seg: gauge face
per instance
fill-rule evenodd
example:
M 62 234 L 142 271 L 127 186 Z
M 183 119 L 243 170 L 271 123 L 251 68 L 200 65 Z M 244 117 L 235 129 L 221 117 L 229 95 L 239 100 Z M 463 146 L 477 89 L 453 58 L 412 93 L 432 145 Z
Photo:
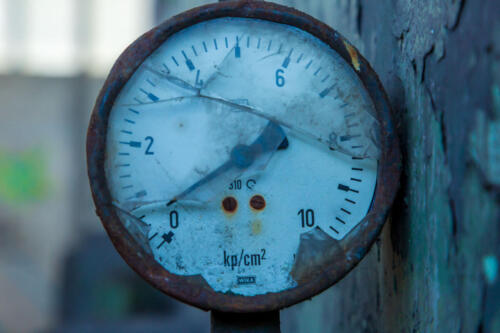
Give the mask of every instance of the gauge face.
M 331 48 L 312 35 L 291 26 L 257 19 L 241 18 L 219 18 L 195 24 L 172 35 L 140 65 L 115 100 L 108 121 L 105 161 L 106 178 L 113 202 L 125 225 L 142 229 L 148 249 L 167 272 L 182 276 L 200 275 L 215 292 L 251 296 L 283 291 L 297 285 L 292 273 L 303 234 L 321 232 L 335 240 L 342 240 L 366 215 L 373 199 L 377 178 L 377 161 L 379 153 L 374 105 L 353 68 Z
M 361 260 L 381 230 L 398 186 L 400 155 L 387 98 L 376 75 L 363 57 L 340 35 L 319 21 L 293 9 L 262 1 L 236 1 L 217 3 L 197 8 L 174 17 L 139 38 L 118 59 L 100 93 L 93 111 L 87 137 L 87 159 L 89 178 L 97 212 L 117 250 L 132 268 L 155 287 L 176 298 L 204 309 L 228 312 L 256 312 L 277 310 L 314 296 L 339 280 Z

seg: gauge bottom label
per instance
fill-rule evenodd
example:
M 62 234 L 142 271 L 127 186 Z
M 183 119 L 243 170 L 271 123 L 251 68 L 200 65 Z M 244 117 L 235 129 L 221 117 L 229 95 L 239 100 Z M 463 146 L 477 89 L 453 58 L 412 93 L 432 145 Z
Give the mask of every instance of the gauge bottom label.
M 240 267 L 244 266 L 246 267 L 257 266 L 261 266 L 263 261 L 267 259 L 266 256 L 266 249 L 261 249 L 259 253 L 247 253 L 243 248 L 239 254 L 230 254 L 225 250 L 223 251 L 224 267 L 230 268 L 232 271 L 236 267 Z M 254 280 L 255 283 L 255 277 Z
M 255 284 L 256 282 L 256 277 L 254 276 L 238 276 L 237 279 L 237 284 L 240 285 Z

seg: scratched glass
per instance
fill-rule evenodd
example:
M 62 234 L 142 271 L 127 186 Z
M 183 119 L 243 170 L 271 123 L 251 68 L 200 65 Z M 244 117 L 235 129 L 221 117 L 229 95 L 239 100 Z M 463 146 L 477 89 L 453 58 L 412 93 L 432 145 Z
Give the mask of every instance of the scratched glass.
M 375 190 L 377 163 L 380 154 L 377 122 L 373 104 L 355 72 L 337 53 L 313 36 L 290 26 L 254 19 L 224 18 L 198 24 L 174 34 L 142 64 L 120 93 L 111 112 L 107 137 L 106 174 L 114 203 L 125 225 L 165 269 L 178 275 L 201 275 L 215 291 L 254 295 L 286 290 L 296 285 L 291 275 L 302 234 L 320 230 L 335 239 L 342 239 L 361 221 L 368 211 Z

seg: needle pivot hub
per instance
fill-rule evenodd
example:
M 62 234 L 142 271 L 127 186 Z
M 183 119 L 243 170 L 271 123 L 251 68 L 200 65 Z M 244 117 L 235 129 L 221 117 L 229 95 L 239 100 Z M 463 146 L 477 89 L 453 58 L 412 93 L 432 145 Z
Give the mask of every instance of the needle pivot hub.
M 239 144 L 234 147 L 231 152 L 231 159 L 236 167 L 240 169 L 245 169 L 249 167 L 254 162 L 256 155 L 255 150 L 251 147 L 243 144 Z

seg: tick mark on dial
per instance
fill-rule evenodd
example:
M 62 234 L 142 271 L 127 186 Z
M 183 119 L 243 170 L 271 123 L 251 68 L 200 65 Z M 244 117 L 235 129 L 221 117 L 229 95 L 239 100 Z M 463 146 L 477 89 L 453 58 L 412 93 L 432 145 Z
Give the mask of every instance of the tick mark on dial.
M 148 92 L 141 88 L 139 90 L 147 96 L 151 101 L 155 102 L 159 100 L 159 98 L 155 95 L 152 93 Z
M 337 234 L 339 234 L 339 233 L 336 229 L 331 226 L 328 227 Z
M 338 187 L 338 189 L 346 192 L 352 191 L 351 192 L 359 193 L 359 191 L 353 189 L 348 186 L 341 184 L 339 184 Z
M 236 43 L 235 52 L 235 56 L 236 58 L 240 58 L 241 56 L 241 49 L 239 45 L 239 40 L 237 36 L 236 39 Z
M 136 148 L 140 148 L 141 146 L 141 142 L 137 141 L 131 141 L 127 142 L 123 141 L 120 141 L 120 144 L 125 144 L 130 146 L 131 147 Z
M 318 95 L 322 98 L 326 97 L 331 91 L 332 90 L 335 88 L 336 84 L 333 84 L 333 85 L 323 90 L 323 91 Z
M 145 196 L 147 195 L 147 191 L 143 190 L 138 192 L 135 195 L 136 198 L 140 198 Z
M 287 56 L 284 60 L 283 64 L 282 65 L 283 68 L 287 68 L 289 65 L 291 59 L 290 57 L 293 51 L 293 48 L 292 48 Z
M 351 212 L 343 208 L 341 208 L 341 211 L 345 212 L 346 214 L 351 215 Z
M 147 195 L 147 192 L 144 190 L 142 190 L 127 198 L 125 199 L 128 200 L 137 199 L 143 197 Z M 146 216 L 144 214 L 143 216 L 138 219 L 141 219 Z
M 343 224 L 346 224 L 345 221 L 344 221 L 338 217 L 336 217 L 336 220 Z
M 358 138 L 362 135 L 356 134 L 354 135 L 344 135 L 340 137 L 340 141 L 342 142 L 351 140 L 352 139 Z
M 339 184 L 338 187 L 339 190 L 342 190 L 348 192 L 350 189 L 350 187 L 342 184 Z
M 297 64 L 300 63 L 301 59 L 302 61 L 303 54 L 304 53 L 302 53 L 297 60 Z
M 192 61 L 190 60 L 192 59 L 189 59 L 183 49 L 181 52 L 185 59 L 186 63 L 187 66 L 190 71 L 192 71 L 196 68 L 195 67 Z

